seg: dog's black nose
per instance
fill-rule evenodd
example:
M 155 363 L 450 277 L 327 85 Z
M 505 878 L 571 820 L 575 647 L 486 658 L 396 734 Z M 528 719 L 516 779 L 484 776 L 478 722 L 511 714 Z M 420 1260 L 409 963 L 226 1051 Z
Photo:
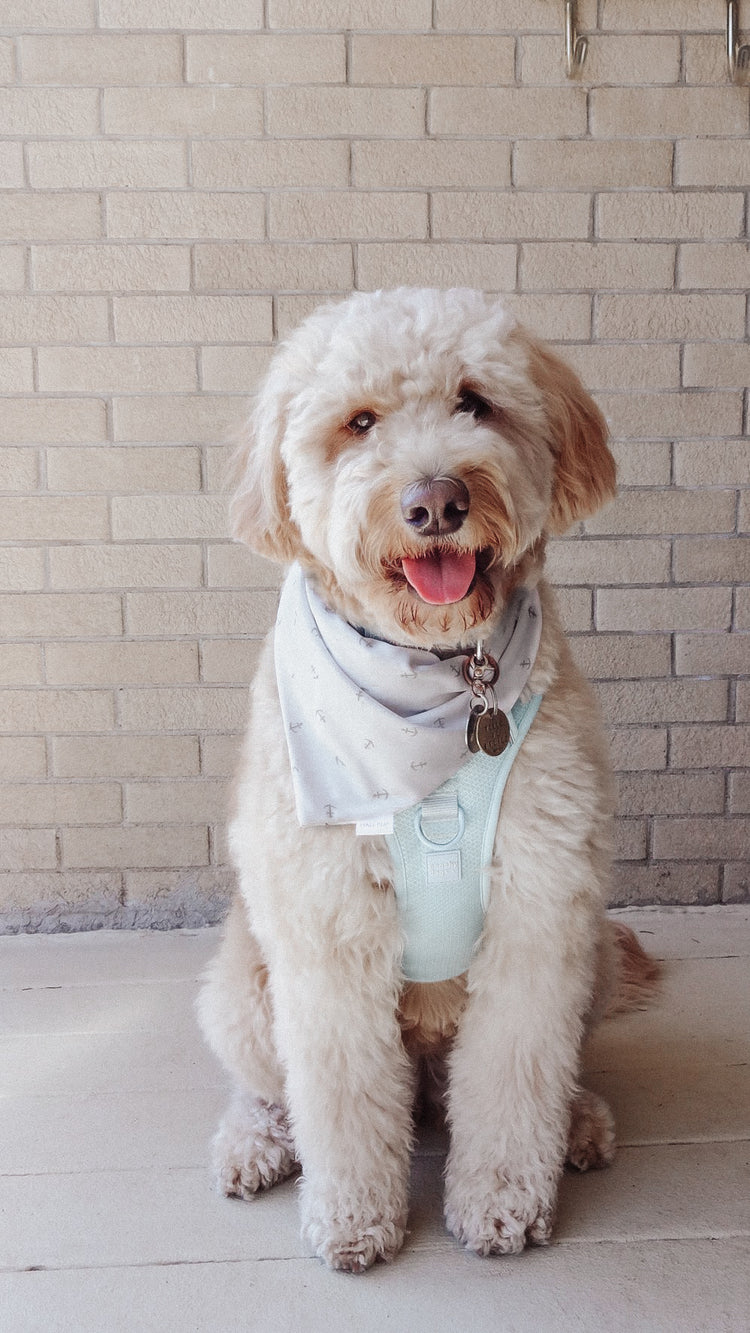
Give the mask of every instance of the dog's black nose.
M 470 502 L 469 492 L 463 482 L 453 477 L 441 477 L 432 479 L 423 479 L 406 487 L 401 496 L 401 508 L 405 522 L 421 536 L 432 536 L 445 535 L 456 532 L 462 525 L 469 510 Z

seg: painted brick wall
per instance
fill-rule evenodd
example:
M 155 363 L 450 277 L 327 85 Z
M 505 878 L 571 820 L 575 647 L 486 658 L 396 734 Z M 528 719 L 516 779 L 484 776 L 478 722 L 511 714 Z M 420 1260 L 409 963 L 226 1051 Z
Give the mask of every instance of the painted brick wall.
M 276 338 L 329 294 L 398 283 L 465 284 L 508 293 L 519 316 L 566 351 L 610 417 L 620 469 L 621 497 L 571 541 L 556 542 L 549 561 L 580 662 L 598 684 L 621 784 L 616 902 L 708 902 L 747 899 L 750 832 L 750 503 L 747 435 L 750 137 L 748 90 L 730 85 L 724 64 L 724 0 L 581 0 L 580 23 L 592 38 L 582 81 L 568 82 L 562 65 L 562 0 L 44 0 L 4 0 L 0 22 L 0 495 L 2 655 L 0 659 L 0 913 L 6 927 L 197 921 L 218 914 L 228 886 L 221 829 L 258 641 L 274 617 L 276 571 L 228 543 L 221 485 L 225 446 Z

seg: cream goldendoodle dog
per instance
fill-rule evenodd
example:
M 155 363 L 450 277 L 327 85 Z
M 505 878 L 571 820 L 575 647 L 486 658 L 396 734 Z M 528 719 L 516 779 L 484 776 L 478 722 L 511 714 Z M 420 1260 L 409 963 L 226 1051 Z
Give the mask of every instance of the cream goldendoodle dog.
M 571 660 L 542 571 L 546 536 L 563 531 L 614 495 L 615 472 L 602 416 L 574 374 L 516 323 L 501 303 L 474 291 L 401 290 L 355 296 L 316 312 L 278 351 L 260 395 L 240 459 L 233 515 L 236 534 L 258 552 L 291 566 L 255 683 L 231 843 L 241 888 L 199 1005 L 203 1031 L 236 1080 L 236 1093 L 214 1143 L 221 1190 L 245 1198 L 302 1168 L 303 1231 L 309 1245 L 333 1267 L 356 1271 L 395 1254 L 403 1242 L 415 1094 L 421 1073 L 444 1102 L 450 1134 L 445 1203 L 446 1223 L 458 1239 L 481 1254 L 514 1252 L 550 1237 L 559 1178 L 566 1158 L 582 1169 L 611 1160 L 614 1135 L 608 1107 L 578 1085 L 584 1033 L 627 984 L 647 983 L 648 964 L 632 940 L 606 923 L 612 801 L 605 746 L 593 697 Z

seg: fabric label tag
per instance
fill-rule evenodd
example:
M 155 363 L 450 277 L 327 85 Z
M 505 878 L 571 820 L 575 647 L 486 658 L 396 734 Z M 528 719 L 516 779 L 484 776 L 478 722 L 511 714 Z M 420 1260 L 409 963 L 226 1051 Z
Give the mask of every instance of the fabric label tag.
M 394 822 L 393 815 L 356 822 L 355 830 L 357 836 L 372 836 L 383 835 L 387 836 L 393 834 L 394 828 Z

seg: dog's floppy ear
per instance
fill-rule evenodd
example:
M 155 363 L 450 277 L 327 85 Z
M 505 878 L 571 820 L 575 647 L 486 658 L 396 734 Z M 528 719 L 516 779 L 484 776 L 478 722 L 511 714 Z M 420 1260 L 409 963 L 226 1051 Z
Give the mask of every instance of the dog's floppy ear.
M 290 515 L 285 469 L 281 454 L 281 445 L 284 435 L 289 394 L 288 381 L 277 358 L 259 392 L 254 409 L 241 435 L 231 466 L 230 484 L 233 491 L 230 507 L 230 518 L 233 534 L 259 554 L 283 563 L 294 560 L 299 548 L 299 532 Z
M 614 460 L 607 446 L 608 428 L 603 415 L 574 372 L 545 345 L 524 332 L 522 337 L 529 356 L 529 375 L 543 394 L 544 408 L 550 428 L 550 441 L 556 463 L 554 487 L 547 527 L 551 533 L 562 534 L 576 521 L 590 515 L 615 495 L 616 469 Z

